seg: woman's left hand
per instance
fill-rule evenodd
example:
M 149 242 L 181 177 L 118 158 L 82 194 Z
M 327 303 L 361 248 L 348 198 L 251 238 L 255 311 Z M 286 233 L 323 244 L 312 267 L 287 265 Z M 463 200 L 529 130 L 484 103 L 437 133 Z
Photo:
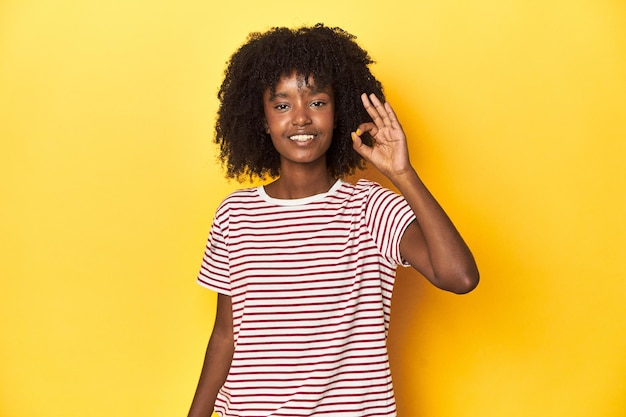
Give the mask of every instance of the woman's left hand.
M 413 169 L 410 163 L 406 138 L 403 130 L 389 102 L 382 103 L 374 94 L 362 94 L 361 98 L 364 106 L 373 121 L 360 124 L 355 132 L 352 131 L 353 147 L 365 160 L 373 165 L 386 176 L 391 179 Z M 368 131 L 373 139 L 372 147 L 364 144 L 359 136 Z

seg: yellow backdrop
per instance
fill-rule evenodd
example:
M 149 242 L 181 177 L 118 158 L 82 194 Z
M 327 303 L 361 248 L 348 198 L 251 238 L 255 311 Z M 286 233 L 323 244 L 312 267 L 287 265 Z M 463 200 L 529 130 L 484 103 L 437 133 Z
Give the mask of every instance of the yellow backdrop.
M 224 180 L 211 143 L 217 92 L 226 60 L 250 31 L 322 22 L 352 31 L 378 62 L 374 68 L 409 135 L 413 162 L 473 248 L 483 276 L 478 290 L 466 296 L 455 296 L 434 289 L 415 273 L 401 270 L 394 299 L 390 345 L 400 416 L 459 417 L 597 416 L 622 417 L 626 411 L 626 221 L 626 4 L 620 0 L 359 1 L 300 3 L 229 1 L 215 7 L 210 1 L 126 0 L 61 2 L 49 0 L 4 0 L 0 5 L 1 238 L 0 243 L 0 415 L 4 417 L 113 417 L 186 415 L 212 324 L 214 295 L 194 283 L 213 212 L 226 193 L 242 185 Z M 373 171 L 369 176 L 386 183 Z

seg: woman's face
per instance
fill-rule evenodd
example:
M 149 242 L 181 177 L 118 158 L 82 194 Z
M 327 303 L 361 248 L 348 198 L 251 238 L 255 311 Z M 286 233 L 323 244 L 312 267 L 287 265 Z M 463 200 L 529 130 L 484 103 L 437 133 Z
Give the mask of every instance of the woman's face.
M 310 164 L 316 162 L 325 162 L 325 155 L 331 143 L 335 122 L 335 116 L 334 95 L 332 89 L 318 89 L 315 84 L 315 80 L 311 77 L 307 85 L 303 76 L 298 76 L 295 72 L 288 76 L 282 77 L 276 86 L 275 93 L 271 93 L 269 88 L 264 92 L 263 99 L 266 131 L 271 137 L 274 146 L 281 157 L 281 164 Z

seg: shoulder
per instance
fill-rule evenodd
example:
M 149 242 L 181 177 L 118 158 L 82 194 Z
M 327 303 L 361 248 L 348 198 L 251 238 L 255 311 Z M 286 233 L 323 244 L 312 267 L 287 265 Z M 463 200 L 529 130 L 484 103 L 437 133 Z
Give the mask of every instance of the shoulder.
M 245 203 L 251 200 L 258 200 L 259 198 L 258 187 L 247 187 L 249 188 L 244 188 L 236 190 L 227 195 L 222 202 L 222 204 L 231 204 L 241 202 Z
M 359 179 L 357 183 L 353 186 L 354 188 L 354 193 L 366 196 L 368 199 L 374 196 L 379 195 L 398 195 L 393 191 L 384 187 L 377 182 L 366 179 Z
M 377 194 L 398 194 L 374 181 L 367 179 L 360 179 L 354 184 L 343 181 L 340 189 L 338 190 L 340 195 L 343 195 L 349 198 L 363 197 L 368 199 Z
M 382 187 L 379 184 L 373 181 L 366 179 L 360 179 L 354 184 L 343 180 L 340 189 L 338 190 L 340 194 L 349 195 L 364 194 L 368 194 L 371 190 Z
M 366 207 L 374 213 L 386 213 L 386 215 L 396 212 L 410 210 L 408 204 L 403 196 L 397 192 L 385 187 L 378 183 L 367 179 L 360 179 L 355 186 L 355 191 L 356 195 L 361 195 Z
M 250 187 L 236 190 L 227 195 L 221 202 L 216 211 L 216 218 L 226 215 L 229 212 L 233 210 L 249 208 L 253 205 L 258 205 L 261 201 L 257 187 Z
M 375 208 L 385 207 L 389 205 L 395 205 L 399 201 L 404 200 L 401 195 L 389 189 L 374 181 L 366 179 L 360 179 L 354 184 L 344 182 L 338 193 L 339 199 L 350 201 L 350 206 L 359 206 L 368 210 Z
M 382 188 L 380 184 L 371 180 L 367 179 L 359 179 L 355 185 L 354 187 L 358 190 L 363 191 L 370 191 L 377 188 Z

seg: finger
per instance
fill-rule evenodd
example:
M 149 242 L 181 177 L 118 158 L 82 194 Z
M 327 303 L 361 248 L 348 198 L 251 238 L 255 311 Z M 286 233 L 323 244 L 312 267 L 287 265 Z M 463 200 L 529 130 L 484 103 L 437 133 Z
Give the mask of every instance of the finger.
M 367 94 L 363 93 L 361 96 L 362 102 L 364 107 L 374 123 L 379 129 L 385 126 L 385 123 L 383 118 L 378 109 L 383 107 L 380 106 L 380 102 L 373 93 L 369 98 Z M 371 96 L 374 100 L 369 100 Z M 375 104 L 378 103 L 378 106 Z
M 378 132 L 378 128 L 374 123 L 370 122 L 366 122 L 359 125 L 356 132 L 358 136 L 361 136 L 363 132 L 368 132 L 371 136 L 375 136 Z
M 361 139 L 359 135 L 360 133 L 358 129 L 357 132 L 352 132 L 351 135 L 353 143 L 353 149 L 367 161 L 369 162 L 372 151 L 372 148 L 364 143 Z
M 392 127 L 401 129 L 401 125 L 391 105 L 387 102 L 385 102 L 384 105 L 385 109 L 387 113 Z
M 374 93 L 369 95 L 369 100 L 372 104 L 373 110 L 375 110 L 378 121 L 375 121 L 377 127 L 391 126 L 391 119 L 389 119 L 389 114 L 387 113 L 387 109 Z M 372 116 L 372 113 L 369 114 Z
M 378 98 L 375 94 L 370 94 L 369 98 L 374 107 L 374 108 L 381 119 L 383 124 L 382 126 L 391 126 L 391 120 L 388 113 L 387 107 L 383 105 L 383 104 Z

